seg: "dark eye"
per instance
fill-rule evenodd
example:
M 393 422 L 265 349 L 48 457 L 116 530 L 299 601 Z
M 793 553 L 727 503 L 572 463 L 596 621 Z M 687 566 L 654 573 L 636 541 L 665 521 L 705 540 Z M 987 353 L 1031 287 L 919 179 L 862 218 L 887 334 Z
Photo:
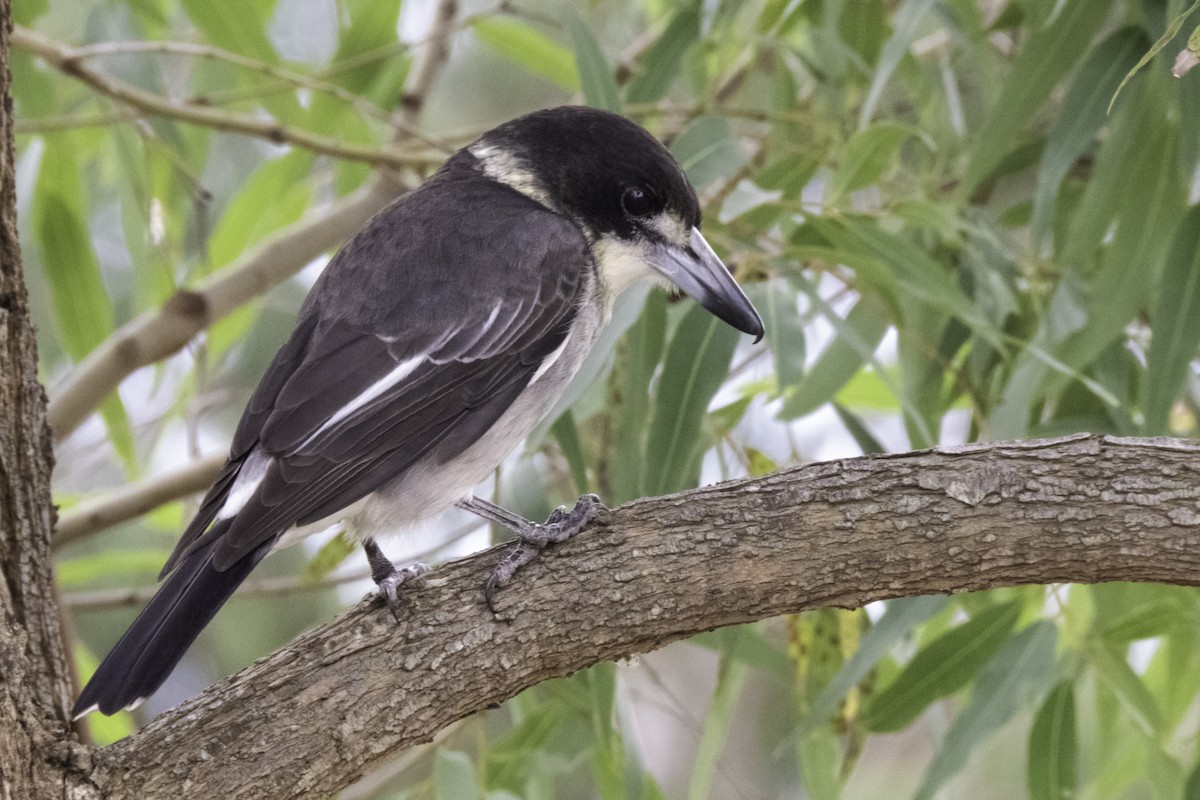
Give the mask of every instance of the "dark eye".
M 654 211 L 654 202 L 648 193 L 639 187 L 631 187 L 626 189 L 622 197 L 622 208 L 629 216 L 637 218 L 648 216 Z

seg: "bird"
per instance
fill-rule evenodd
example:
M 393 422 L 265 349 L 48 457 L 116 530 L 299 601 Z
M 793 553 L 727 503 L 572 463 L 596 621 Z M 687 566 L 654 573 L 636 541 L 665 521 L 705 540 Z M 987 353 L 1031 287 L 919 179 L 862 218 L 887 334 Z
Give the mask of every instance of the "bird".
M 487 601 L 546 545 L 569 538 L 605 509 L 595 495 L 583 495 L 573 509 L 558 509 L 545 524 L 535 524 L 471 493 L 548 414 L 596 341 L 621 291 L 647 278 L 673 285 L 727 324 L 760 340 L 764 329 L 759 314 L 700 232 L 701 210 L 696 191 L 669 150 L 650 133 L 619 114 L 581 106 L 564 106 L 532 112 L 493 128 L 450 157 L 427 181 L 380 211 L 332 257 L 302 304 L 294 330 L 274 357 L 243 412 L 226 461 L 163 568 L 160 588 L 92 675 L 73 708 L 73 717 L 134 708 L 159 688 L 219 608 L 268 552 L 335 524 L 363 547 L 378 589 L 392 614 L 401 619 L 401 586 L 427 571 L 423 564 L 396 569 L 376 541 L 457 505 L 512 530 L 517 536 L 484 587 Z

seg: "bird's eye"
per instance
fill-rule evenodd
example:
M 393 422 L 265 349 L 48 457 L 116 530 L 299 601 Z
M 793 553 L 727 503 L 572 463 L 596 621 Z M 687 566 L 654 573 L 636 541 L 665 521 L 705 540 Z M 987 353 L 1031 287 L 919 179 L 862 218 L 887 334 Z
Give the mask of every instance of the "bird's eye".
M 644 190 L 639 187 L 631 187 L 626 189 L 622 197 L 622 206 L 625 213 L 632 217 L 638 218 L 647 216 L 654 211 L 654 203 L 650 195 Z

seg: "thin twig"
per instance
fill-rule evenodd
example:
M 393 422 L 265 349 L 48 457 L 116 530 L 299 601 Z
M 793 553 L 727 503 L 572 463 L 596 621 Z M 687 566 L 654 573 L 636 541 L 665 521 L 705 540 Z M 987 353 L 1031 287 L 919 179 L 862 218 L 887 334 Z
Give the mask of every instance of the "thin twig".
M 186 42 L 161 42 L 134 41 L 130 42 L 108 42 L 73 48 L 74 58 L 81 60 L 93 58 L 140 53 L 187 56 L 226 62 L 277 80 L 288 88 L 299 87 L 330 95 L 347 103 L 364 115 L 398 127 L 410 138 L 423 142 L 433 148 L 450 154 L 453 150 L 443 142 L 424 133 L 418 126 L 407 123 L 364 97 L 326 80 L 285 69 L 210 45 Z M 210 106 L 211 102 L 192 101 L 194 105 Z
M 330 575 L 316 580 L 300 575 L 258 579 L 245 582 L 237 591 L 238 597 L 259 596 L 274 596 L 325 589 L 370 579 L 372 574 L 369 569 L 361 569 L 350 572 Z M 62 603 L 74 609 L 95 610 L 135 606 L 139 607 L 148 602 L 158 591 L 158 585 L 75 592 L 62 596 Z M 487 523 L 481 519 L 475 519 L 457 528 L 447 537 L 432 545 L 403 558 L 405 563 L 437 561 L 436 556 L 469 535 L 476 532 Z
M 15 134 L 40 134 L 94 127 L 109 127 L 115 124 L 140 119 L 143 115 L 135 109 L 125 108 L 117 110 L 88 114 L 71 114 L 18 119 L 14 121 L 13 128 Z
M 420 151 L 403 151 L 393 146 L 384 148 L 351 144 L 283 125 L 275 121 L 221 109 L 174 101 L 106 75 L 84 64 L 77 51 L 21 26 L 14 26 L 12 37 L 13 44 L 35 54 L 60 71 L 83 82 L 99 93 L 149 114 L 170 117 L 211 128 L 261 138 L 277 144 L 286 144 L 346 160 L 363 162 L 379 167 L 426 167 L 440 163 L 442 156 Z

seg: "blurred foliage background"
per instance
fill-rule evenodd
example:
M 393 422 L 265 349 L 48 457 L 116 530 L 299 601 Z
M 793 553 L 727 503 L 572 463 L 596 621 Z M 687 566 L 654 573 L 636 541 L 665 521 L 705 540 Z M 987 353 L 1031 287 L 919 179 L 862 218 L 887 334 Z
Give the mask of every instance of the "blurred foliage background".
M 766 342 L 756 347 L 693 306 L 644 289 L 624 298 L 607 337 L 563 410 L 480 490 L 535 519 L 586 490 L 615 503 L 808 461 L 966 442 L 1091 432 L 1195 436 L 1198 407 L 1200 76 L 1170 77 L 1189 26 L 1167 28 L 1186 9 L 1180 0 L 599 0 L 580 6 L 530 0 L 434 3 L 423 0 L 16 0 L 15 98 L 22 239 L 51 401 L 71 383 L 79 362 L 129 321 L 163 306 L 174 293 L 219 278 L 272 237 L 301 229 L 387 170 L 413 186 L 444 156 L 493 124 L 538 107 L 580 101 L 624 112 L 667 141 L 704 197 L 706 235 L 748 288 L 768 322 Z M 882 603 L 857 611 L 822 611 L 714 632 L 619 665 L 607 664 L 532 689 L 499 709 L 464 721 L 344 794 L 346 798 L 1132 798 L 1200 798 L 1200 594 L 1177 586 L 1043 586 Z M 64 517 L 84 502 L 105 504 L 122 487 L 224 450 L 243 405 L 327 256 L 315 260 L 274 253 L 286 279 L 254 285 L 182 351 L 129 375 L 85 423 L 58 444 L 57 499 Z M 362 559 L 336 539 L 274 555 L 220 615 L 162 691 L 137 714 L 90 720 L 97 740 L 109 741 L 324 619 L 371 589 Z M 83 674 L 131 620 L 196 500 L 187 495 L 107 530 L 75 536 L 56 551 Z M 454 512 L 388 548 L 393 559 L 443 559 L 486 545 L 490 531 Z M 432 38 L 450 43 L 421 105 L 404 95 Z M 1166 32 L 1168 44 L 1113 98 L 1122 79 Z M 81 67 L 104 79 L 86 86 Z

